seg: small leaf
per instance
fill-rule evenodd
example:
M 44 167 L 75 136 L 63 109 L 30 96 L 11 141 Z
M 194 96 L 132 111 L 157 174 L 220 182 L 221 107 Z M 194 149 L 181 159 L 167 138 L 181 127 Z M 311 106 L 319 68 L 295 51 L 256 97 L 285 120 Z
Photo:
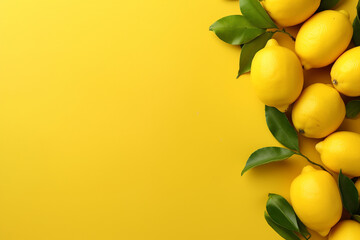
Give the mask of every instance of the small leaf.
M 254 25 L 260 28 L 266 28 L 264 29 L 271 28 L 277 28 L 276 24 L 273 21 L 262 6 L 258 0 L 240 0 L 240 8 L 243 15 L 244 16 Z
M 352 215 L 356 214 L 359 207 L 359 194 L 352 180 L 346 176 L 342 174 L 342 171 L 340 170 L 339 178 L 338 179 L 341 196 L 344 208 L 349 211 Z
M 294 232 L 282 227 L 274 222 L 268 214 L 269 213 L 265 212 L 265 218 L 268 224 L 283 238 L 287 240 L 300 240 L 300 239 Z
M 320 11 L 329 10 L 333 8 L 339 1 L 340 0 L 321 0 L 320 6 L 319 7 L 317 11 L 319 12 Z
M 214 32 L 220 39 L 227 43 L 234 45 L 240 45 L 249 42 L 258 36 L 265 32 L 265 29 L 261 29 L 256 27 L 249 22 L 244 16 L 238 15 L 232 15 L 220 19 L 210 26 L 210 30 Z
M 360 112 L 360 100 L 355 100 L 348 102 L 346 105 L 346 117 L 349 118 L 355 118 Z
M 273 220 L 275 222 L 279 225 L 289 230 L 293 231 L 300 232 L 299 227 L 297 221 L 297 217 L 292 206 L 290 205 L 286 199 L 279 195 L 275 194 L 269 194 L 269 197 L 266 205 L 266 209 L 268 213 Z
M 353 24 L 353 41 L 356 46 L 360 46 L 360 17 L 359 15 L 355 17 Z M 360 8 L 358 8 L 358 13 L 360 10 Z
M 272 32 L 266 32 L 261 35 L 250 42 L 245 44 L 242 48 L 240 58 L 238 75 L 237 78 L 241 75 L 250 71 L 251 67 L 252 61 L 256 53 L 263 48 L 264 48 L 268 40 L 271 39 L 274 33 Z
M 298 151 L 299 151 L 299 144 L 298 137 L 297 133 L 295 129 L 290 123 L 286 115 L 274 107 L 265 106 L 265 111 L 266 121 L 269 129 L 272 134 L 277 140 L 280 143 L 286 147 L 293 150 Z
M 356 221 L 360 223 L 360 215 L 353 215 L 352 218 Z
M 311 238 L 311 235 L 307 228 L 301 221 L 297 216 L 297 220 L 300 232 L 303 237 L 308 240 L 309 239 Z
M 284 160 L 292 156 L 295 153 L 292 151 L 284 148 L 278 147 L 267 147 L 259 149 L 258 150 L 253 153 L 252 153 L 247 162 L 246 165 L 241 174 L 242 175 L 247 171 L 255 167 L 269 163 Z

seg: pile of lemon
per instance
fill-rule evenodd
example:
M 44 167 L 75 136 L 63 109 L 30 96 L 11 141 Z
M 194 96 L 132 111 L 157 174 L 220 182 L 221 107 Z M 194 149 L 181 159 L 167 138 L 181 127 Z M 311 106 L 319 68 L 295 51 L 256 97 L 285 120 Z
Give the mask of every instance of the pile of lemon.
M 353 36 L 353 28 L 348 12 L 344 11 L 327 10 L 316 13 L 321 0 L 294 0 L 290 1 L 276 0 L 262 0 L 261 4 L 273 20 L 281 26 L 292 26 L 303 23 L 296 37 L 294 51 L 279 45 L 276 40 L 270 39 L 265 46 L 255 54 L 251 66 L 251 80 L 257 96 L 265 105 L 277 108 L 280 112 L 290 111 L 293 124 L 297 131 L 304 136 L 310 138 L 325 138 L 315 146 L 326 168 L 336 173 L 342 173 L 349 177 L 360 177 L 360 134 L 346 131 L 335 132 L 344 120 L 346 113 L 346 107 L 340 94 L 351 97 L 360 97 L 360 47 L 349 47 Z M 353 220 L 341 220 L 343 210 L 342 197 L 334 177 L 328 172 L 323 170 L 317 170 L 311 166 L 306 166 L 302 172 L 291 184 L 290 195 L 292 206 L 297 216 L 306 226 L 331 240 L 360 240 L 360 223 Z M 304 70 L 323 67 L 333 64 L 330 72 L 331 80 L 330 84 L 314 83 L 303 90 L 304 80 Z M 360 178 L 355 185 L 360 193 Z
M 322 161 L 327 168 L 337 173 L 341 171 L 349 177 L 360 177 L 360 134 L 349 132 L 335 132 L 345 118 L 345 105 L 340 94 L 352 97 L 360 95 L 360 47 L 355 47 L 347 50 L 353 35 L 353 28 L 346 11 L 327 10 L 313 15 L 320 4 L 320 0 L 296 0 L 289 2 L 274 0 L 264 0 L 263 5 L 273 19 L 281 25 L 290 26 L 306 21 L 301 27 L 295 40 L 295 52 L 278 44 L 276 40 L 270 39 L 264 48 L 256 53 L 251 65 L 251 79 L 258 98 L 266 105 L 275 107 L 281 111 L 285 111 L 294 103 L 291 114 L 293 123 L 299 133 L 310 138 L 326 138 L 316 145 L 316 150 L 320 153 Z M 329 240 L 360 240 L 360 223 L 350 220 L 345 220 L 338 223 L 341 218 L 343 209 L 341 197 L 335 180 L 327 171 L 317 170 L 308 165 L 293 182 L 290 189 L 291 203 L 297 215 L 306 226 L 324 236 L 329 234 Z M 331 74 L 332 85 L 319 83 L 313 84 L 303 90 L 304 77 L 303 68 L 307 69 L 324 67 L 333 63 Z M 360 192 L 360 179 L 356 184 Z

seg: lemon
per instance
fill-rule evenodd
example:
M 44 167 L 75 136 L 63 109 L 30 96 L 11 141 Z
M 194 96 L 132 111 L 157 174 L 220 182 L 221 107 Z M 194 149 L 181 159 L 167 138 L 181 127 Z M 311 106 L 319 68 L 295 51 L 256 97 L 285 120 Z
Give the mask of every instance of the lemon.
M 307 137 L 314 138 L 323 138 L 335 131 L 341 124 L 345 117 L 345 105 L 339 93 L 330 85 L 319 83 L 315 83 L 304 89 L 298 100 L 295 102 L 292 113 L 292 118 L 295 128 L 302 134 Z
M 296 38 L 295 47 L 295 51 L 300 58 L 305 69 L 318 68 L 326 66 L 335 61 L 346 49 L 352 38 L 353 30 L 352 25 L 349 19 L 349 14 L 343 10 L 337 11 L 331 10 L 327 10 L 316 14 L 304 23 L 300 29 Z
M 320 4 L 321 0 L 264 0 L 260 2 L 269 14 L 273 20 L 282 26 L 286 27 L 289 26 L 293 26 L 301 23 L 313 15 L 318 8 Z
M 306 166 L 298 177 L 293 180 L 290 190 L 290 196 L 292 205 L 297 215 L 304 224 L 309 228 L 319 233 L 320 235 L 325 236 L 329 233 L 330 229 L 340 220 L 342 213 L 342 204 L 340 194 L 336 183 L 332 176 L 328 172 L 321 170 L 316 170 L 311 166 Z
M 342 54 L 336 61 L 331 70 L 331 78 L 334 86 L 337 90 L 345 95 L 353 97 L 360 96 L 360 46 L 351 49 Z
M 289 105 L 295 101 L 302 91 L 304 80 L 302 66 L 296 54 L 287 48 L 280 46 L 275 39 L 270 39 L 264 48 L 256 53 L 252 62 L 251 73 L 251 79 L 256 93 L 259 99 L 266 105 L 278 108 L 281 111 L 285 111 Z
M 334 133 L 327 137 L 324 141 L 320 142 L 315 146 L 316 150 L 320 153 L 321 159 L 325 166 L 333 171 L 338 173 L 341 169 L 344 174 L 355 177 L 356 176 L 360 176 L 360 134 L 352 132 L 344 131 Z
M 360 223 L 350 220 L 344 220 L 340 222 L 339 222 L 330 232 L 328 240 L 359 240 L 360 238 Z

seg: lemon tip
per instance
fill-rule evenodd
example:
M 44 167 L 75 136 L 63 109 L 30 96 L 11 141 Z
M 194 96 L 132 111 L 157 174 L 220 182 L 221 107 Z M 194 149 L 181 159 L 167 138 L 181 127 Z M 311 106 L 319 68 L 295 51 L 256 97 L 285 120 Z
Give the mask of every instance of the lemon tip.
M 339 12 L 346 16 L 348 18 L 350 18 L 349 12 L 345 10 L 339 10 Z
M 329 233 L 331 229 L 330 228 L 325 230 L 320 231 L 316 231 L 323 237 L 326 237 Z
M 277 41 L 275 39 L 272 39 L 268 40 L 268 41 L 266 45 L 266 47 L 277 46 L 279 45 Z
M 320 142 L 315 145 L 315 149 L 320 153 L 322 152 L 323 142 Z
M 277 109 L 282 112 L 287 112 L 285 111 L 289 108 L 289 104 L 281 106 L 276 106 Z
M 304 63 L 306 64 L 303 64 L 305 70 L 309 70 L 313 67 L 311 66 L 309 66 L 311 65 Z
M 309 166 L 305 166 L 302 171 L 302 173 L 306 173 L 315 171 L 315 168 L 311 167 L 313 166 L 307 165 Z

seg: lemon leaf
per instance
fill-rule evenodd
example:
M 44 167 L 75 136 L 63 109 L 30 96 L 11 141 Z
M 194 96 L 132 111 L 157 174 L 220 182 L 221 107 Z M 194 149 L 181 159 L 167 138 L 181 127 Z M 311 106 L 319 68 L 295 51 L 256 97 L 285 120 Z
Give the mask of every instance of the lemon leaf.
M 338 178 L 338 182 L 342 200 L 344 208 L 352 214 L 352 215 L 356 214 L 359 207 L 359 194 L 356 188 L 354 183 L 351 179 L 344 175 L 343 175 L 341 170 Z
M 299 151 L 299 144 L 298 137 L 297 133 L 295 129 L 290 123 L 286 115 L 274 107 L 265 106 L 265 111 L 266 121 L 269 129 L 272 134 L 277 140 L 279 142 L 286 147 L 293 150 L 298 151 Z
M 319 7 L 317 11 L 319 12 L 320 11 L 329 10 L 333 8 L 339 1 L 340 0 L 321 0 L 320 6 Z
M 283 148 L 279 147 L 266 147 L 257 150 L 251 154 L 241 174 L 242 175 L 247 171 L 255 167 L 263 165 L 269 163 L 284 160 L 290 157 L 295 154 L 294 152 L 288 149 Z
M 269 197 L 266 205 L 266 209 L 270 217 L 272 218 L 274 222 L 283 227 L 289 230 L 293 231 L 300 232 L 297 220 L 297 217 L 292 206 L 290 205 L 286 199 L 279 195 L 275 194 L 269 194 Z
M 265 29 L 258 28 L 250 23 L 244 16 L 238 15 L 231 15 L 218 20 L 210 26 L 210 31 L 212 31 L 222 40 L 227 43 L 234 45 L 240 45 L 249 42 L 258 36 L 264 33 Z
M 360 46 L 360 0 L 359 0 L 357 6 L 357 15 L 354 20 L 353 25 L 353 30 L 354 28 L 353 35 L 353 41 L 356 46 Z
M 306 227 L 297 216 L 297 220 L 300 232 L 303 237 L 308 240 L 309 239 L 310 239 L 312 235 L 310 233 Z
M 273 21 L 262 6 L 258 0 L 240 0 L 240 8 L 243 15 L 244 16 L 254 25 L 260 28 L 266 28 L 264 29 L 271 28 L 277 28 L 276 24 Z
M 356 221 L 360 223 L 360 215 L 353 215 L 352 218 Z
M 348 102 L 346 105 L 346 117 L 349 118 L 355 118 L 360 112 L 360 100 L 355 100 Z
M 269 225 L 271 227 L 283 238 L 287 240 L 300 240 L 300 239 L 294 232 L 287 229 L 279 225 L 273 221 L 267 212 L 265 212 L 265 219 Z
M 239 64 L 239 69 L 237 78 L 241 75 L 250 71 L 251 69 L 251 64 L 254 57 L 257 52 L 263 48 L 264 48 L 268 40 L 271 39 L 274 33 L 272 32 L 266 32 L 256 38 L 250 42 L 245 44 L 242 47 Z
M 353 25 L 353 41 L 356 46 L 360 46 L 360 16 L 358 15 L 357 15 L 354 20 Z M 358 13 L 360 10 L 360 8 L 358 8 Z

